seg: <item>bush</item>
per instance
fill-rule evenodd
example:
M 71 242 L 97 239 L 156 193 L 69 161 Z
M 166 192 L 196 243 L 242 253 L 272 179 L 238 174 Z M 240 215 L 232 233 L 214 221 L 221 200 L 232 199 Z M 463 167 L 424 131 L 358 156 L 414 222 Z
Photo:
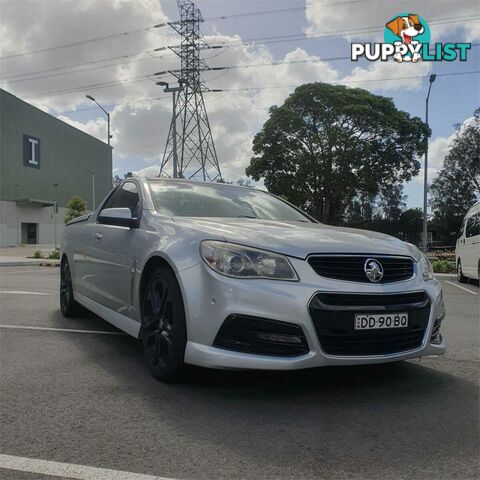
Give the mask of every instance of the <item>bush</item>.
M 73 219 L 85 214 L 87 209 L 87 205 L 85 201 L 78 196 L 73 196 L 69 201 L 67 205 L 67 212 L 64 220 L 65 224 L 66 224 Z
M 48 257 L 50 259 L 60 259 L 60 250 L 61 249 L 57 248 L 51 252 Z
M 39 259 L 44 258 L 44 257 L 43 253 L 39 250 L 38 250 L 33 253 L 33 258 Z
M 433 271 L 436 273 L 455 273 L 455 266 L 451 263 L 446 260 L 436 260 L 432 262 Z

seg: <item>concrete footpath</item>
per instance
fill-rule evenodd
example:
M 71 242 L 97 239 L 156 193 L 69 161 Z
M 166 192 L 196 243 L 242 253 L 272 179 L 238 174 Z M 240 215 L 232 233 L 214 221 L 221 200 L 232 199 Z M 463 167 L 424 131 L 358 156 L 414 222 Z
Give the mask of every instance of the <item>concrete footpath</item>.
M 16 266 L 36 266 L 40 265 L 49 266 L 55 266 L 59 265 L 59 260 L 52 259 L 48 259 L 48 257 L 54 250 L 54 245 L 32 245 L 30 246 L 8 247 L 0 248 L 0 266 L 4 267 L 9 266 L 15 267 Z M 36 251 L 40 251 L 45 258 L 31 258 Z

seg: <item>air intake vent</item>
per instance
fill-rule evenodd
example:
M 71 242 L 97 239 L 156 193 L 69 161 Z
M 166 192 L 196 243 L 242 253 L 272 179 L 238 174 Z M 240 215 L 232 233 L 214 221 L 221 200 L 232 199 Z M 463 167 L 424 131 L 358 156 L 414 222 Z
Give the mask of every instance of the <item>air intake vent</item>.
M 371 283 L 367 277 L 364 269 L 366 261 L 371 258 L 377 260 L 383 268 L 383 277 L 378 283 L 383 284 L 396 282 L 412 278 L 414 274 L 414 261 L 411 257 L 367 255 L 313 255 L 308 258 L 308 262 L 315 272 L 320 276 L 333 279 L 347 281 L 365 283 Z
M 229 316 L 224 322 L 219 331 L 214 342 L 214 346 L 217 347 L 240 352 L 264 355 L 281 356 L 296 356 L 303 355 L 309 352 L 308 344 L 301 327 L 296 324 L 244 315 L 238 315 L 234 314 Z
M 362 356 L 385 355 L 408 351 L 421 347 L 428 324 L 430 309 L 430 299 L 424 292 L 409 292 L 398 294 L 373 294 L 318 293 L 312 300 L 309 307 L 310 312 L 321 347 L 326 354 L 334 356 Z M 354 318 L 356 313 L 373 313 L 408 312 L 408 328 L 379 329 L 359 331 L 354 329 Z

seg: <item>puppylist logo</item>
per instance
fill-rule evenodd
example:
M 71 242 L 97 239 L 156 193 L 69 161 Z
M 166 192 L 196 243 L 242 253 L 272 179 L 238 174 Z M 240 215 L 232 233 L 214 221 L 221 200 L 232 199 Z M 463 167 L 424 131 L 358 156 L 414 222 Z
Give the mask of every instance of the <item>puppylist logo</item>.
M 430 47 L 431 32 L 427 22 L 418 14 L 402 13 L 393 18 L 386 24 L 384 32 L 384 43 L 351 43 L 351 61 L 356 61 L 363 56 L 370 61 L 387 61 L 392 57 L 399 63 L 403 62 L 434 61 L 451 61 L 458 60 L 467 61 L 467 53 L 471 48 L 471 43 L 436 43 Z

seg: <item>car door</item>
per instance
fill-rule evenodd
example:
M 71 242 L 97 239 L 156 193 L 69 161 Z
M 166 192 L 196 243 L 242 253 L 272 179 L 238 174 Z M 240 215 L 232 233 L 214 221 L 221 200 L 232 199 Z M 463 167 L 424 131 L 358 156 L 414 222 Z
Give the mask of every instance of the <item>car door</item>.
M 88 221 L 74 224 L 69 227 L 71 231 L 69 235 L 69 250 L 71 255 L 70 262 L 72 262 L 72 278 L 75 291 L 93 300 L 98 302 L 99 298 L 92 282 L 95 275 L 94 269 L 96 265 L 95 259 L 91 257 L 91 253 L 95 250 L 95 233 L 97 229 L 96 218 L 95 212 L 92 214 Z M 118 189 L 114 189 L 104 200 L 101 209 L 109 208 Z
M 478 273 L 478 262 L 480 246 L 480 212 L 478 212 L 469 217 L 467 220 L 465 232 L 464 257 L 462 261 L 462 266 L 465 276 L 472 278 L 476 278 Z
M 93 263 L 90 282 L 93 292 L 94 300 L 111 309 L 123 314 L 127 315 L 132 295 L 132 280 L 135 266 L 135 262 L 132 253 L 132 241 L 139 231 L 135 228 L 125 227 L 101 224 L 97 222 L 94 226 L 93 242 L 88 253 Z M 125 181 L 117 191 L 112 201 L 106 208 L 129 208 L 134 218 L 140 219 L 141 213 L 141 205 L 138 185 L 132 181 Z

